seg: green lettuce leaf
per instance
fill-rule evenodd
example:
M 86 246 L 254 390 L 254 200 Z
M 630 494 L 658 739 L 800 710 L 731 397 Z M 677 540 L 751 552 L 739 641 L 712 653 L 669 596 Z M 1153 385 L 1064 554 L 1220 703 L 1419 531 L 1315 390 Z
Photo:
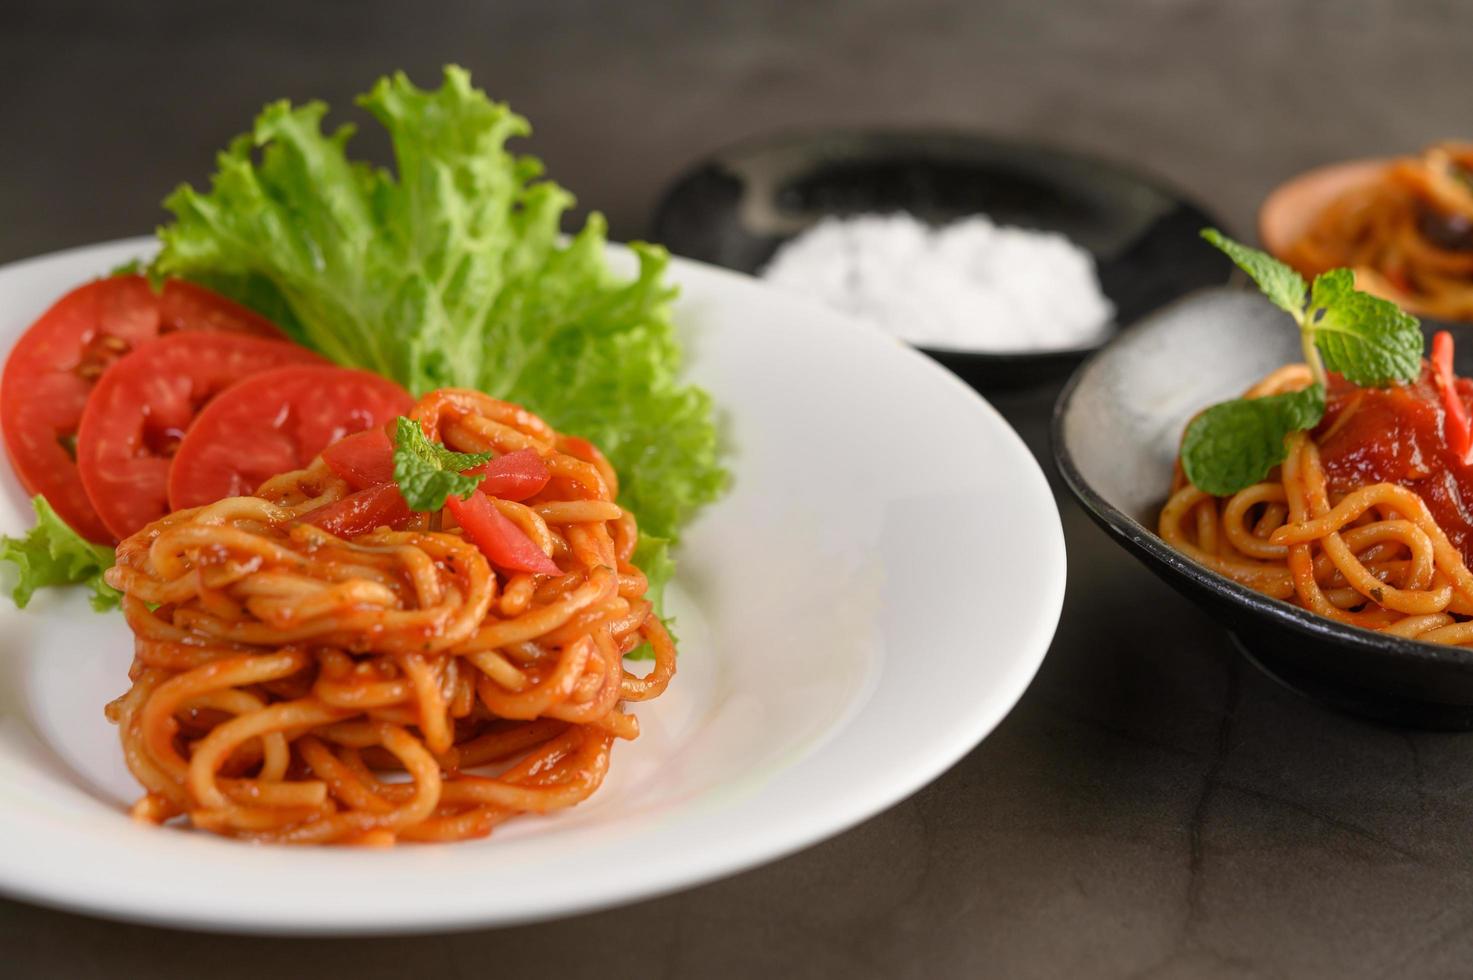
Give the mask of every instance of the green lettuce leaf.
M 670 552 L 671 541 L 648 534 L 641 534 L 632 557 L 632 562 L 645 573 L 647 580 L 646 598 L 651 602 L 655 614 L 660 616 L 671 636 L 675 637 L 674 620 L 666 617 L 664 609 L 664 590 L 674 574 L 675 564 Z M 627 655 L 632 659 L 650 659 L 654 655 L 648 643 L 644 643 Z
M 17 606 L 24 609 L 36 590 L 45 587 L 78 583 L 87 585 L 91 592 L 90 603 L 99 612 L 117 607 L 121 594 L 103 582 L 102 573 L 114 563 L 114 549 L 88 542 L 71 529 L 54 511 L 42 496 L 36 495 L 32 502 L 38 521 L 23 538 L 0 537 L 0 559 L 14 564 L 20 574 L 11 594 Z
M 670 540 L 646 534 L 640 536 L 631 561 L 644 572 L 648 581 L 645 597 L 650 601 L 656 614 L 664 617 L 664 590 L 674 573 L 674 562 L 670 555 Z
M 595 213 L 569 241 L 559 231 L 572 196 L 542 175 L 539 161 L 507 152 L 506 140 L 529 133 L 526 121 L 472 87 L 465 71 L 451 66 L 438 90 L 419 90 L 402 73 L 382 80 L 358 102 L 388 131 L 395 161 L 392 173 L 348 158 L 352 126 L 324 132 L 325 105 L 274 103 L 261 112 L 251 133 L 238 138 L 220 154 L 208 193 L 183 185 L 164 202 L 175 222 L 159 230 L 162 248 L 150 272 L 201 281 L 272 317 L 298 338 L 338 363 L 375 370 L 419 393 L 445 386 L 475 388 L 524 405 L 563 431 L 587 438 L 607 454 L 621 477 L 621 500 L 648 534 L 672 540 L 697 508 L 717 497 L 725 485 L 710 397 L 679 379 L 680 356 L 668 310 L 673 291 L 663 280 L 668 257 L 659 247 L 635 244 L 638 271 L 631 280 L 614 275 L 605 260 L 605 222 Z

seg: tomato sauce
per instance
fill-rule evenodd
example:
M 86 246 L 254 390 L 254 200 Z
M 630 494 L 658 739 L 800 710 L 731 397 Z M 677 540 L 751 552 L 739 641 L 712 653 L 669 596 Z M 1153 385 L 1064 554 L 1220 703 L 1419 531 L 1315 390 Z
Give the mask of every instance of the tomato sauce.
M 1360 388 L 1334 375 L 1330 381 L 1326 414 L 1315 432 L 1332 500 L 1378 481 L 1394 483 L 1416 492 L 1426 503 L 1432 515 L 1469 564 L 1473 564 L 1473 468 L 1462 461 L 1445 440 L 1443 400 L 1429 368 L 1424 367 L 1423 375 L 1413 384 L 1383 389 Z M 1464 404 L 1473 408 L 1473 380 L 1457 378 L 1456 389 Z

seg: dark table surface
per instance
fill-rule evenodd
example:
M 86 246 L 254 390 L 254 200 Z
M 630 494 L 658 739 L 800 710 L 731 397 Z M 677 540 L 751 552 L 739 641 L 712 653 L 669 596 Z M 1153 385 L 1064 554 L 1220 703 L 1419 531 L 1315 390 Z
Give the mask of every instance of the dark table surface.
M 1387 730 L 1327 712 L 1277 687 L 1239 659 L 1222 632 L 1108 541 L 1067 498 L 1060 501 L 1071 569 L 1062 625 L 1037 680 L 998 731 L 933 785 L 848 833 L 796 856 L 694 891 L 564 922 L 432 937 L 339 940 L 230 938 L 114 924 L 0 900 L 0 974 L 10 977 L 400 975 L 693 976 L 1311 977 L 1469 976 L 1473 965 L 1473 737 Z M 1145 168 L 1187 189 L 1239 231 L 1250 231 L 1257 200 L 1280 179 L 1321 161 L 1402 151 L 1467 130 L 1471 5 L 1349 0 L 1331 4 L 1200 0 L 795 3 L 776 0 L 689 4 L 508 1 L 417 6 L 390 2 L 208 4 L 137 1 L 113 6 L 12 1 L 0 6 L 0 261 L 148 230 L 162 218 L 156 202 L 176 181 L 203 179 L 213 153 L 271 97 L 321 97 L 341 106 L 382 72 L 401 66 L 426 83 L 451 59 L 533 120 L 549 171 L 610 217 L 615 238 L 641 236 L 661 187 L 692 159 L 728 141 L 778 128 L 841 123 L 948 123 L 1088 150 Z M 1052 390 L 994 398 L 1041 457 Z

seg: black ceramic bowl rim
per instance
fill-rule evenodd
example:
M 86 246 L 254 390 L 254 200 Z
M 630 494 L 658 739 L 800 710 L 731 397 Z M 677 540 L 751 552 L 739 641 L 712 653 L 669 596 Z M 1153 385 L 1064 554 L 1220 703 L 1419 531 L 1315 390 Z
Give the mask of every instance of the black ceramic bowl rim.
M 984 363 L 997 366 L 1024 364 L 1035 365 L 1049 364 L 1061 367 L 1073 363 L 1078 363 L 1089 357 L 1111 341 L 1122 329 L 1112 323 L 1112 327 L 1106 339 L 1094 346 L 1044 349 L 1033 351 L 1017 351 L 991 352 L 966 349 L 936 347 L 910 342 L 900 338 L 903 342 L 943 362 L 951 360 L 961 363 Z
M 687 164 L 663 189 L 653 217 L 654 229 L 660 229 L 674 193 L 691 175 L 735 155 L 795 142 L 829 139 L 892 139 L 897 145 L 912 141 L 930 141 L 981 144 L 1002 149 L 1040 153 L 1061 160 L 1088 165 L 1150 189 L 1205 216 L 1212 216 L 1194 197 L 1153 172 L 1126 165 L 1111 158 L 1064 147 L 1048 142 L 993 135 L 959 127 L 937 126 L 867 126 L 807 129 L 790 125 L 764 134 L 746 137 L 723 146 Z M 1084 346 L 1023 351 L 990 351 L 966 348 L 934 347 L 897 338 L 936 359 L 993 366 L 1050 364 L 1060 367 L 1081 361 L 1105 347 L 1130 326 L 1111 322 L 1111 329 L 1100 342 Z M 1232 231 L 1220 222 L 1215 226 L 1228 235 Z
M 1468 650 L 1381 633 L 1331 620 L 1289 603 L 1260 593 L 1202 565 L 1176 550 L 1157 534 L 1098 495 L 1078 469 L 1064 437 L 1063 424 L 1075 391 L 1097 358 L 1105 354 L 1118 337 L 1137 328 L 1133 325 L 1113 338 L 1073 373 L 1055 402 L 1050 425 L 1050 441 L 1055 464 L 1066 485 L 1094 521 L 1140 559 L 1166 569 L 1201 588 L 1216 593 L 1253 614 L 1301 636 L 1339 644 L 1351 649 L 1377 655 L 1389 654 L 1431 664 L 1467 667 L 1469 661 Z M 1195 290 L 1161 307 L 1157 314 L 1191 301 L 1208 290 Z

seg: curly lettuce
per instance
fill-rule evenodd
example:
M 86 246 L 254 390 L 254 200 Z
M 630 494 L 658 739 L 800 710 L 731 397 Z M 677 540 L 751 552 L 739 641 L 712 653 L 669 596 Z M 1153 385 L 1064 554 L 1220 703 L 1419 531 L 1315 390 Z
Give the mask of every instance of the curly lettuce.
M 12 563 L 18 574 L 11 594 L 16 606 L 24 608 L 38 589 L 71 584 L 85 584 L 91 593 L 90 602 L 95 610 L 104 611 L 118 607 L 121 595 L 103 581 L 102 573 L 114 564 L 114 553 L 111 548 L 90 543 L 75 532 L 60 518 L 42 496 L 36 495 L 32 501 L 38 522 L 22 538 L 0 537 L 0 561 Z
M 559 229 L 573 196 L 542 175 L 538 160 L 506 151 L 507 139 L 529 134 L 527 121 L 472 87 L 467 72 L 450 66 L 439 89 L 421 90 L 401 73 L 381 80 L 358 102 L 386 129 L 393 147 L 393 170 L 372 167 L 347 155 L 353 126 L 324 131 L 325 104 L 274 102 L 260 114 L 251 133 L 238 137 L 220 155 L 208 192 L 183 185 L 164 201 L 175 220 L 158 231 L 162 246 L 151 271 L 202 281 L 275 319 L 300 340 L 336 362 L 382 373 L 418 393 L 445 386 L 470 387 L 528 406 L 560 430 L 585 437 L 604 450 L 621 477 L 621 499 L 650 537 L 674 539 L 696 509 L 717 497 L 726 483 L 708 394 L 679 380 L 680 354 L 668 309 L 674 290 L 663 279 L 669 256 L 657 246 L 633 244 L 638 269 L 632 278 L 617 277 L 605 261 L 605 221 L 596 213 L 569 239 Z

